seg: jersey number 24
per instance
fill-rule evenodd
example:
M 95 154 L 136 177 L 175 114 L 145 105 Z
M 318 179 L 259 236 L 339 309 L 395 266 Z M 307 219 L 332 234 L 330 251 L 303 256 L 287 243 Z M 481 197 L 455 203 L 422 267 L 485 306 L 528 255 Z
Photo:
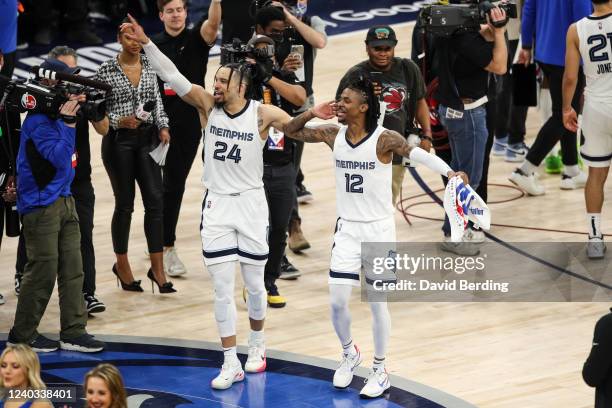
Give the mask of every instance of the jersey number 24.
M 227 155 L 225 154 L 229 147 L 227 143 L 219 141 L 215 142 L 215 149 L 213 154 L 213 158 L 217 160 L 223 161 L 230 160 L 234 160 L 235 163 L 239 163 L 241 159 L 241 151 L 237 144 L 233 144 Z

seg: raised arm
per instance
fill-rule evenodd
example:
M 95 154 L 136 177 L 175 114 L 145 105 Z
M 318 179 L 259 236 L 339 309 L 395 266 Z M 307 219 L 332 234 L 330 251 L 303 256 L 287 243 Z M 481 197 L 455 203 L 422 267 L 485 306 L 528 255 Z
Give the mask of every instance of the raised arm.
M 315 128 L 305 128 L 306 123 L 315 117 L 326 120 L 334 117 L 334 104 L 330 102 L 326 102 L 318 105 L 310 109 L 296 117 L 286 124 L 283 130 L 286 136 L 298 140 L 310 143 L 325 142 L 329 147 L 333 149 L 335 138 L 339 129 L 338 125 L 327 124 L 318 126 Z
M 206 91 L 199 85 L 190 83 L 178 70 L 171 60 L 160 51 L 157 47 L 146 35 L 143 29 L 132 16 L 128 14 L 131 23 L 123 23 L 120 30 L 129 38 L 137 41 L 142 45 L 145 52 L 153 69 L 162 80 L 169 84 L 179 97 L 187 103 L 197 108 L 202 114 L 207 115 L 214 103 L 214 99 L 212 95 Z
M 425 151 L 419 147 L 413 147 L 409 145 L 406 139 L 397 132 L 389 130 L 385 130 L 379 137 L 377 145 L 377 157 L 384 163 L 391 162 L 392 157 L 392 153 L 408 158 L 413 163 L 419 163 L 444 176 L 450 178 L 457 175 L 462 177 L 465 183 L 468 184 L 468 178 L 466 174 L 462 172 L 454 172 L 447 163 L 438 157 Z
M 207 20 L 203 23 L 200 29 L 200 34 L 203 39 L 207 45 L 212 46 L 215 42 L 221 21 L 222 12 L 221 9 L 221 4 L 222 0 L 212 0 L 209 7 Z

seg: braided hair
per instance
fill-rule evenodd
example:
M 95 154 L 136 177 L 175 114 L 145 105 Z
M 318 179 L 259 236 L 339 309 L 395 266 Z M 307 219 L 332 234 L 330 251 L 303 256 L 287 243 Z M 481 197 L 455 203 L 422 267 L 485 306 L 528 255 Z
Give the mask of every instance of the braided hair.
M 380 115 L 380 108 L 379 101 L 374 92 L 374 85 L 370 79 L 364 76 L 360 76 L 360 77 L 350 82 L 346 87 L 347 88 L 360 93 L 364 101 L 364 103 L 368 105 L 368 109 L 366 112 L 366 130 L 371 133 L 377 126 L 378 119 Z
M 252 90 L 252 75 L 249 68 L 248 64 L 244 63 L 229 63 L 219 67 L 217 72 L 222 68 L 230 68 L 230 73 L 228 79 L 228 87 L 231 82 L 232 77 L 236 71 L 240 75 L 239 80 L 239 87 L 243 82 L 246 87 L 245 94 L 245 98 L 250 98 Z

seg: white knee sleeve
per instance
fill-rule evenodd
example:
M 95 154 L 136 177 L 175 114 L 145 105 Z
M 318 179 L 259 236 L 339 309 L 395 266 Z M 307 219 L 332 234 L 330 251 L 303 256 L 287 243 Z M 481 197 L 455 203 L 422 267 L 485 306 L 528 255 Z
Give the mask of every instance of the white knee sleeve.
M 388 340 L 390 336 L 391 324 L 390 313 L 389 315 L 388 307 L 386 302 L 372 302 L 370 305 L 372 313 L 372 327 L 374 342 L 375 356 L 381 358 L 385 357 L 387 348 Z
M 236 334 L 236 308 L 234 298 L 235 266 L 234 262 L 228 262 L 207 266 L 213 281 L 215 294 L 214 303 L 214 312 L 219 332 L 220 337 L 228 337 Z
M 241 263 L 241 270 L 243 278 L 248 294 L 248 299 L 247 301 L 249 317 L 254 320 L 265 320 L 267 302 L 267 294 L 264 282 L 264 271 L 265 265 L 256 265 Z

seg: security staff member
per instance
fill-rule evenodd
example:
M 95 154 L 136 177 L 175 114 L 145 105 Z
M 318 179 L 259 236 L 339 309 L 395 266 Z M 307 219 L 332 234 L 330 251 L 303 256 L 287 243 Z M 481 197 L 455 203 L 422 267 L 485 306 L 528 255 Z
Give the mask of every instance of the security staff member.
M 164 270 L 170 276 L 177 276 L 185 274 L 187 270 L 179 258 L 175 249 L 176 231 L 186 181 L 197 151 L 202 134 L 200 122 L 197 110 L 181 100 L 171 88 L 160 80 L 160 88 L 163 104 L 170 121 L 171 142 L 164 169 L 164 196 L 163 209 L 164 243 Z M 192 83 L 204 86 L 204 82 L 210 49 L 214 45 L 221 20 L 221 0 L 212 0 L 209 8 L 208 19 L 193 28 L 186 28 L 187 11 L 186 0 L 158 0 L 159 17 L 164 24 L 164 31 L 150 38 L 165 55 L 169 57 L 183 75 Z
M 270 220 L 270 227 L 268 239 L 269 253 L 265 269 L 264 279 L 268 297 L 268 306 L 275 308 L 280 308 L 286 306 L 286 299 L 281 296 L 275 283 L 281 273 L 281 261 L 285 250 L 289 220 L 296 198 L 295 183 L 296 172 L 293 162 L 296 151 L 296 144 L 294 140 L 287 138 L 279 131 L 271 129 L 263 152 L 264 168 L 264 175 L 263 180 L 269 208 Z M 293 72 L 276 70 L 267 71 L 261 62 L 257 66 L 258 88 L 254 99 L 277 106 L 291 114 L 293 110 L 302 105 L 306 100 L 306 91 Z M 257 35 L 248 43 L 255 47 L 273 49 L 274 41 L 265 35 Z

